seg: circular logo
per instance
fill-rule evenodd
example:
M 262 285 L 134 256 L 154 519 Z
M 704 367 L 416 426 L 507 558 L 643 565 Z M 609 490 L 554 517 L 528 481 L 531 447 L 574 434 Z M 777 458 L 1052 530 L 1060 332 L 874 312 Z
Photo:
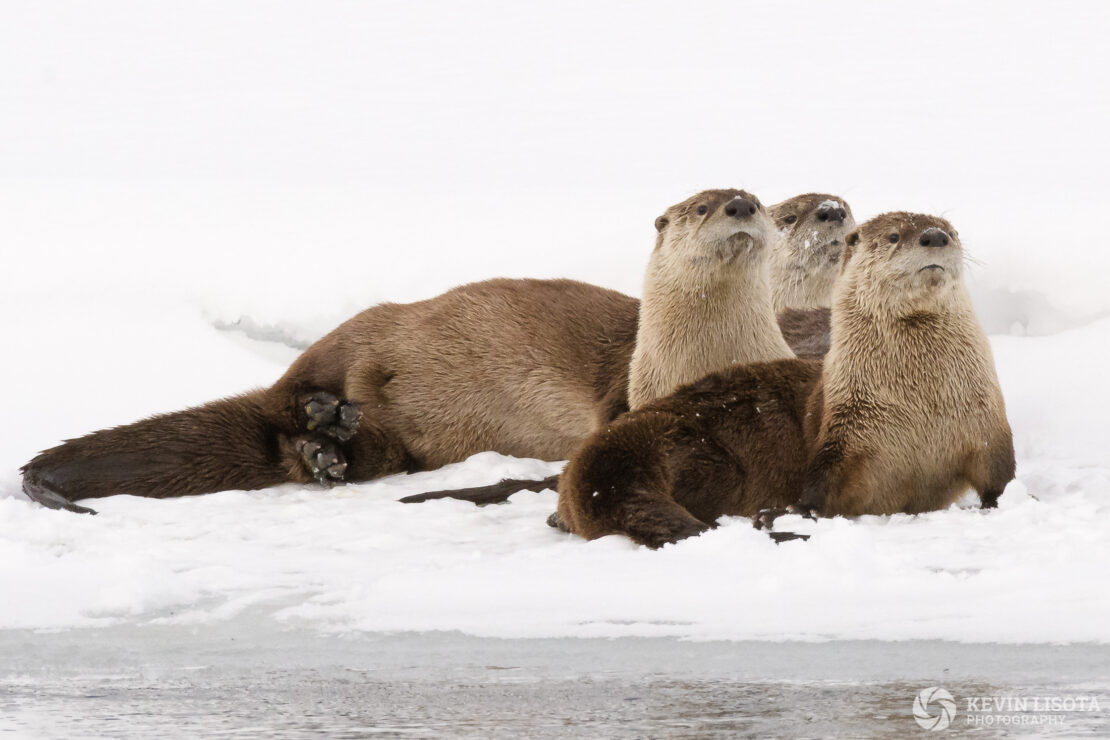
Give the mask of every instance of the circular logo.
M 930 731 L 947 729 L 956 711 L 956 703 L 953 697 L 947 690 L 937 687 L 930 687 L 920 691 L 914 700 L 913 709 L 914 718 L 920 727 Z M 938 713 L 934 715 L 929 712 L 930 706 L 934 701 L 937 705 Z

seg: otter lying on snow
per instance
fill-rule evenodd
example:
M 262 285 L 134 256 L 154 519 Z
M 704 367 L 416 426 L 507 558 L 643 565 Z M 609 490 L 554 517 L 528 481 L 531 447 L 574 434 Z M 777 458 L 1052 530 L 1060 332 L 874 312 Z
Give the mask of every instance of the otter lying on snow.
M 787 360 L 735 367 L 713 374 L 622 417 L 595 433 L 571 460 L 560 479 L 557 523 L 589 540 L 618 532 L 652 548 L 706 531 L 722 515 L 752 516 L 795 503 L 800 510 L 826 516 L 923 512 L 948 507 L 970 486 L 978 491 L 983 507 L 993 507 L 1015 472 L 1012 438 L 988 342 L 977 320 L 962 280 L 962 250 L 955 230 L 942 218 L 898 212 L 875 217 L 850 235 L 832 310 L 832 346 L 824 361 Z M 767 512 L 761 521 L 769 525 L 777 512 Z
M 365 480 L 392 473 L 434 468 L 489 449 L 521 457 L 564 459 L 590 434 L 628 408 L 629 394 L 640 403 L 729 364 L 793 356 L 775 323 L 765 253 L 781 239 L 773 221 L 777 209 L 789 210 L 799 224 L 824 223 L 823 240 L 842 240 L 846 218 L 818 212 L 832 196 L 802 196 L 769 209 L 743 190 L 704 192 L 670 208 L 657 222 L 658 236 L 647 281 L 653 288 L 643 303 L 600 287 L 564 280 L 496 280 L 464 286 L 433 299 L 407 305 L 383 304 L 359 314 L 310 347 L 272 387 L 88 435 L 41 453 L 23 468 L 23 489 L 29 497 L 49 507 L 89 512 L 72 501 L 121 493 L 157 497 L 191 495 L 230 489 L 256 489 L 288 482 Z M 665 318 L 670 311 L 697 330 L 682 336 Z

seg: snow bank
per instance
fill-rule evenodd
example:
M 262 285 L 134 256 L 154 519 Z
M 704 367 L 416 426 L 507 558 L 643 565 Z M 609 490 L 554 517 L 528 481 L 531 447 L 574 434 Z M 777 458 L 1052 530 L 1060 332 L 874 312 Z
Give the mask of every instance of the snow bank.
M 507 476 L 545 477 L 560 466 L 485 453 L 442 470 L 325 490 L 295 486 L 163 501 L 120 496 L 98 501 L 99 516 L 83 517 L 39 508 L 18 495 L 15 471 L 4 476 L 0 501 L 0 628 L 180 623 L 199 625 L 236 618 L 247 610 L 286 625 L 337 631 L 456 630 L 483 636 L 515 637 L 669 635 L 701 639 L 936 639 L 1015 642 L 1110 641 L 1110 606 L 1101 586 L 1110 580 L 1110 458 L 1101 431 L 1110 403 L 1097 389 L 1098 369 L 1084 359 L 1110 344 L 1110 320 L 1049 337 L 997 337 L 994 343 L 1019 457 L 1019 475 L 994 512 L 955 508 L 926 515 L 783 523 L 814 537 L 778 546 L 739 518 L 706 535 L 653 553 L 616 536 L 588 543 L 546 527 L 554 493 L 520 493 L 507 505 L 479 508 L 452 500 L 405 506 L 395 500 L 415 491 L 480 484 Z M 183 315 L 160 331 L 122 320 L 116 335 L 140 367 L 166 352 L 167 338 L 181 338 L 224 377 L 270 377 L 280 365 L 257 353 L 273 347 L 248 340 L 236 341 Z M 161 405 L 166 393 L 152 387 L 125 402 L 127 414 Z M 49 416 L 33 423 L 56 430 L 61 420 Z M 211 384 L 202 371 L 193 378 L 198 388 Z M 116 422 L 115 407 L 100 412 Z

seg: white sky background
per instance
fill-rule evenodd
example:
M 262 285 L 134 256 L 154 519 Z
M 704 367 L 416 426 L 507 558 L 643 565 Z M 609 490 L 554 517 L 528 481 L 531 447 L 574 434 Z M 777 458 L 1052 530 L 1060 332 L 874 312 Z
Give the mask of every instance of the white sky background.
M 667 206 L 704 187 L 743 186 L 770 202 L 813 189 L 842 194 L 861 218 L 893 207 L 947 213 L 984 266 L 977 277 L 988 284 L 1038 288 L 1077 314 L 1110 308 L 1100 280 L 1110 264 L 1102 219 L 1107 198 L 1110 4 L 1102 3 L 823 3 L 41 2 L 0 3 L 0 241 L 10 290 L 22 295 L 65 286 L 94 298 L 103 287 L 190 294 L 214 311 L 255 311 L 273 319 L 344 314 L 375 301 L 430 296 L 453 284 L 497 275 L 574 276 L 637 293 L 655 216 Z M 346 257 L 342 281 L 323 295 L 303 296 L 306 272 L 320 273 Z

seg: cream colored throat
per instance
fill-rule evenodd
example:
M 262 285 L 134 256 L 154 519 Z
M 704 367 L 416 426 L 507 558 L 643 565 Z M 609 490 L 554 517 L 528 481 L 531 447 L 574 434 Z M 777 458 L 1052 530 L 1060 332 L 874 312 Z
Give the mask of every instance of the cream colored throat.
M 766 270 L 752 265 L 753 276 L 741 274 L 727 279 L 681 282 L 658 279 L 649 274 L 641 307 L 637 341 L 630 368 L 629 395 L 630 408 L 635 409 L 684 385 L 732 365 L 775 360 L 794 356 L 783 338 L 776 320 Z

